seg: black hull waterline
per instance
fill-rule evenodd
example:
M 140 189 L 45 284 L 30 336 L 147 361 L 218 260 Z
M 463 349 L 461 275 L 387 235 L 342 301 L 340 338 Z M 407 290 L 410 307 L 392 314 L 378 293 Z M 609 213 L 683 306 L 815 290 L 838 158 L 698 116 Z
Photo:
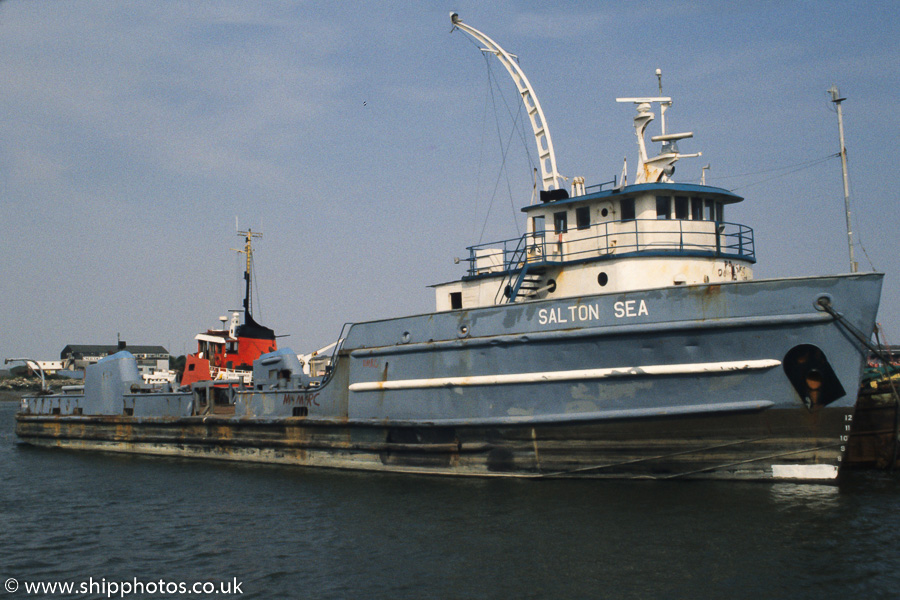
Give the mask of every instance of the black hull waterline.
M 831 465 L 839 464 L 846 449 L 841 437 L 834 437 L 834 430 L 849 431 L 852 408 L 834 408 L 811 413 L 806 410 L 769 410 L 748 408 L 737 412 L 654 416 L 585 422 L 456 427 L 397 424 L 382 426 L 296 418 L 244 421 L 214 416 L 167 419 L 119 417 L 20 417 L 16 433 L 25 441 L 38 446 L 305 466 L 448 475 L 537 477 L 552 478 L 761 479 L 781 478 L 828 479 L 835 477 Z

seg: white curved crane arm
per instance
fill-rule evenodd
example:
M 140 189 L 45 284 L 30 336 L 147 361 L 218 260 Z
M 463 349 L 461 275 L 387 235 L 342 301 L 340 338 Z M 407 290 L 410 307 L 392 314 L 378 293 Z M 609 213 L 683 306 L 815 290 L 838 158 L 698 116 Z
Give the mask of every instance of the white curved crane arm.
M 486 46 L 483 50 L 493 53 L 507 70 L 515 82 L 529 116 L 538 148 L 539 160 L 542 172 L 543 188 L 546 192 L 552 189 L 562 189 L 559 180 L 563 178 L 557 171 L 555 155 L 550 135 L 542 109 L 530 83 L 524 73 L 511 55 L 490 38 L 481 32 L 462 22 L 454 11 L 450 15 L 454 28 L 460 29 Z

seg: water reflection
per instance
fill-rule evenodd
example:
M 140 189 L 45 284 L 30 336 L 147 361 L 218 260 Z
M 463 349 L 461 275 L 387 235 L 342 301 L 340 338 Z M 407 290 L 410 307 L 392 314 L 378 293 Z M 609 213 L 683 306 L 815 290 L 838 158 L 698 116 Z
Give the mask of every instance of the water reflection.
M 771 484 L 770 491 L 770 497 L 774 505 L 778 508 L 790 509 L 795 508 L 801 508 L 807 511 L 828 511 L 837 508 L 840 504 L 840 490 L 837 485 L 826 484 L 794 483 L 784 482 Z
M 821 600 L 825 598 L 891 597 L 900 586 L 900 557 L 893 551 L 900 526 L 900 478 L 897 474 L 855 473 L 834 485 L 700 481 L 534 481 L 423 477 L 56 451 L 17 445 L 13 431 L 15 405 L 0 403 L 0 565 L 20 580 L 130 579 L 139 573 L 182 580 L 238 578 L 244 582 L 245 598 L 306 597 L 322 599 L 379 598 L 697 598 Z

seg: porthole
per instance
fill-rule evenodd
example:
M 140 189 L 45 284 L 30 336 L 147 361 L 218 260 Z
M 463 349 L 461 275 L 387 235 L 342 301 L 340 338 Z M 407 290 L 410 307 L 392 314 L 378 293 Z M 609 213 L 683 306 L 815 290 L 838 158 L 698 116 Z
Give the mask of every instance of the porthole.
M 608 209 L 607 208 L 603 208 L 601 212 L 601 216 L 603 217 L 607 217 L 609 213 Z
M 597 279 L 599 285 L 602 287 L 607 285 L 609 280 L 608 275 L 604 272 L 600 272 Z

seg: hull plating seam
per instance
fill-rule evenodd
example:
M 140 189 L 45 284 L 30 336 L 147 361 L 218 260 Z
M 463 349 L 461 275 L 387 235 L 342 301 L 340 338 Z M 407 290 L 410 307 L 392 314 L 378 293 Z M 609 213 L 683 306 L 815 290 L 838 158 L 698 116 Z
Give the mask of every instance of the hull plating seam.
M 370 348 L 348 348 L 352 357 L 361 357 L 443 350 L 450 348 L 469 348 L 509 343 L 526 343 L 539 341 L 648 334 L 657 334 L 706 329 L 719 329 L 753 327 L 791 326 L 799 324 L 811 324 L 828 322 L 835 320 L 828 314 L 823 312 L 810 314 L 797 314 L 778 316 L 759 316 L 689 320 L 670 323 L 651 323 L 635 325 L 623 325 L 591 327 L 550 331 L 544 331 L 474 337 L 457 340 L 441 340 L 424 343 L 410 343 L 399 346 L 395 345 Z

